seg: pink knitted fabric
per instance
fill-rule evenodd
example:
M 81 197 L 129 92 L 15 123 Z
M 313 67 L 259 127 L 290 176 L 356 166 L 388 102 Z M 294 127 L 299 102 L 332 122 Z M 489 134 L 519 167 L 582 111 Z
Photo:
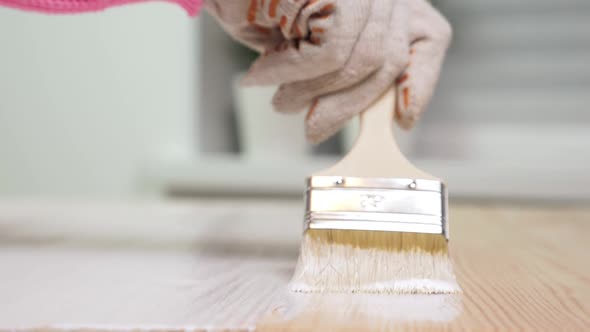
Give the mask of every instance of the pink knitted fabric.
M 100 11 L 110 7 L 134 3 L 144 2 L 150 0 L 0 0 L 0 6 L 10 7 L 28 11 L 34 11 L 55 14 L 71 14 Z M 163 0 L 169 2 L 176 3 L 186 10 L 189 15 L 193 16 L 197 15 L 201 6 L 202 0 Z

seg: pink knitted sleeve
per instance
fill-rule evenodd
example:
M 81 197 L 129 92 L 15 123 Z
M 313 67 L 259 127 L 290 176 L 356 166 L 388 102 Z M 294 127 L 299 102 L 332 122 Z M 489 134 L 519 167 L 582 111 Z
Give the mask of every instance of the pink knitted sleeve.
M 10 7 L 30 11 L 34 11 L 55 14 L 72 14 L 79 13 L 100 11 L 110 7 L 134 3 L 144 2 L 149 0 L 0 0 L 0 6 Z M 202 0 L 164 0 L 172 3 L 176 3 L 186 10 L 189 15 L 193 16 L 197 15 L 201 6 Z

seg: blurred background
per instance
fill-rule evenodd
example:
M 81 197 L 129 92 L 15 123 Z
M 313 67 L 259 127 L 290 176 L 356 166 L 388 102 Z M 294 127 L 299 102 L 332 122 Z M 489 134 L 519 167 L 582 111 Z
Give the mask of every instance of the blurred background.
M 236 82 L 256 55 L 231 40 L 205 13 L 192 20 L 177 6 L 156 2 L 111 9 L 103 13 L 77 16 L 47 16 L 0 8 L 0 197 L 87 197 L 94 198 L 197 197 L 302 197 L 304 176 L 334 162 L 354 140 L 354 123 L 329 141 L 313 148 L 304 142 L 302 116 L 282 116 L 272 113 L 269 102 L 274 88 L 239 88 Z M 590 68 L 590 3 L 586 0 L 524 0 L 520 1 L 438 0 L 433 3 L 448 17 L 454 28 L 454 38 L 434 100 L 419 126 L 410 133 L 398 133 L 400 144 L 411 160 L 426 170 L 447 180 L 452 198 L 516 200 L 581 201 L 590 199 Z

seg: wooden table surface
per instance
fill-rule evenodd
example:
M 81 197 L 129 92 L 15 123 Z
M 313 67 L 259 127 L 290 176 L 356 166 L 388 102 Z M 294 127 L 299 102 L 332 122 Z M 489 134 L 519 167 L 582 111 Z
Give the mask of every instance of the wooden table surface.
M 302 206 L 300 202 L 214 201 L 118 204 L 114 203 L 0 201 L 0 330 L 80 330 L 219 331 L 320 331 L 457 330 L 580 330 L 590 330 L 590 209 L 582 206 L 560 206 L 451 204 L 451 251 L 462 293 L 457 295 L 414 295 L 394 296 L 362 295 L 303 295 L 286 292 L 285 286 L 291 276 L 297 254 L 301 226 Z

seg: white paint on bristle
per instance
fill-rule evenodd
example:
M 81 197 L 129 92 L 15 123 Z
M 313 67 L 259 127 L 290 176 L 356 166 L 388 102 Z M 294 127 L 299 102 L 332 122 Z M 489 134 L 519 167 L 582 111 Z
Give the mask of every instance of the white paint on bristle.
M 417 294 L 448 294 L 457 293 L 459 290 L 457 283 L 445 281 L 428 279 L 410 279 L 408 280 L 399 280 L 387 282 L 375 282 L 374 284 L 362 286 L 348 291 L 352 292 L 375 293 Z M 300 282 L 291 282 L 289 286 L 291 290 L 297 292 L 311 293 L 319 291 L 314 287 L 312 287 L 307 284 Z
M 418 249 L 396 248 L 394 244 L 388 247 L 339 244 L 327 242 L 325 238 L 317 238 L 306 235 L 303 240 L 298 263 L 292 280 L 289 287 L 292 291 L 301 292 L 381 293 L 402 294 L 444 294 L 460 292 L 452 267 L 452 263 L 447 250 L 430 251 Z

